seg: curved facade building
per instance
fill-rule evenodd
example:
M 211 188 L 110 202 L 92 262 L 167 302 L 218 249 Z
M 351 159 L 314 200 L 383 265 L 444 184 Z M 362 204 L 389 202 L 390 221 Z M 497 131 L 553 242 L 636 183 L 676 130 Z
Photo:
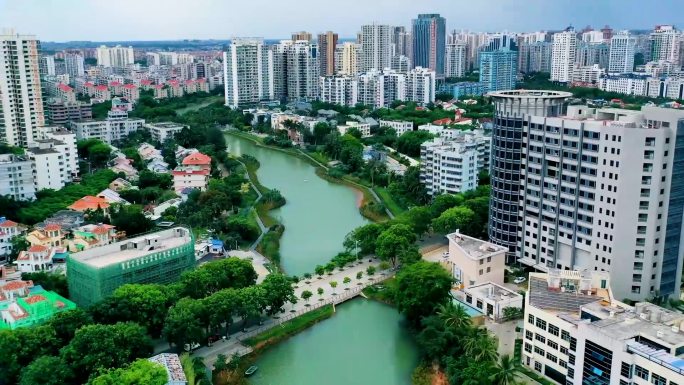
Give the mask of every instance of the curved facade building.
M 523 134 L 523 116 L 530 115 L 548 117 L 558 116 L 565 113 L 568 98 L 573 95 L 568 92 L 537 90 L 511 90 L 488 93 L 495 106 L 491 151 L 491 189 L 488 232 L 490 241 L 509 248 L 507 262 L 511 262 L 515 257 L 515 252 L 518 240 L 519 205 L 521 185 L 521 165 Z

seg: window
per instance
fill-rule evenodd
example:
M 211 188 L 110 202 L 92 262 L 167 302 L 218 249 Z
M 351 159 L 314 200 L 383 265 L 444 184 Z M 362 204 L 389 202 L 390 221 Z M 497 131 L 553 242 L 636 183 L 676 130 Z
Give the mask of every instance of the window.
M 548 332 L 553 335 L 555 336 L 559 336 L 559 328 L 556 326 L 552 324 L 549 324 L 548 327 Z
M 632 367 L 631 365 L 624 362 L 622 362 L 621 365 L 621 375 L 626 378 L 632 378 Z
M 532 345 L 529 343 L 525 343 L 525 344 L 524 348 L 525 352 L 530 353 L 532 353 Z
M 540 343 L 544 343 L 546 342 L 546 338 L 542 335 L 538 333 L 535 336 L 535 338 L 536 340 L 542 342 Z
M 555 342 L 549 339 L 547 342 L 547 345 L 553 349 L 556 350 L 558 350 L 558 344 Z
M 535 320 L 535 317 L 531 314 L 529 314 L 528 317 L 528 323 L 533 324 L 534 324 Z
M 535 370 L 539 372 L 543 371 L 542 370 L 542 368 L 541 363 L 537 362 L 535 362 Z
M 540 354 L 538 355 L 544 356 L 545 353 L 544 350 L 536 346 L 534 346 L 534 353 L 536 354 Z
M 568 332 L 564 330 L 561 333 L 561 339 L 566 341 L 570 341 L 570 337 L 569 332 Z
M 533 338 L 533 333 L 531 331 L 527 330 L 526 329 L 525 334 L 526 338 L 530 340 L 534 339 Z
M 546 330 L 546 321 L 543 320 L 538 318 L 536 321 L 536 326 L 541 329 Z
M 547 351 L 546 358 L 555 363 L 557 363 L 558 360 L 556 356 L 548 352 Z
M 667 383 L 667 379 L 664 377 L 654 373 L 652 375 L 651 383 L 655 385 L 666 385 Z
M 646 369 L 638 365 L 634 365 L 634 373 L 636 376 L 645 380 L 648 380 L 649 376 L 649 371 Z

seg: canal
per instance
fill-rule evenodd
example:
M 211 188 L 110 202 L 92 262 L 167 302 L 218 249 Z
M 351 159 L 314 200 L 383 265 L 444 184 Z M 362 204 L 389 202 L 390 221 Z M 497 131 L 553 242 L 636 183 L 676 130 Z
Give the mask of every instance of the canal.
M 378 385 L 409 385 L 411 381 L 411 374 L 418 362 L 418 353 L 402 322 L 402 318 L 395 309 L 377 302 L 359 298 L 338 306 L 336 314 L 331 318 L 322 322 L 267 350 L 258 360 L 259 371 L 250 378 L 250 384 L 259 385 L 312 385 L 316 384 L 337 385 L 369 384 Z
M 392 307 L 373 301 L 359 298 L 338 306 L 334 316 L 266 350 L 257 360 L 258 372 L 250 378 L 250 385 L 348 385 L 353 384 L 398 385 L 410 384 L 412 371 L 418 363 L 417 349 L 403 322 L 403 317 Z M 317 177 L 314 166 L 299 158 L 271 149 L 257 146 L 250 140 L 227 134 L 226 139 L 230 153 L 237 156 L 248 153 L 261 163 L 257 175 L 262 185 L 279 190 L 287 200 L 287 204 L 271 213 L 285 225 L 285 231 L 281 240 L 281 264 L 286 273 L 299 275 L 312 271 L 317 264 L 325 264 L 337 253 L 343 249 L 342 243 L 347 232 L 368 222 L 358 212 L 359 192 L 349 187 L 329 182 Z
M 299 158 L 279 151 L 258 146 L 250 140 L 231 135 L 225 135 L 229 152 L 236 156 L 247 154 L 256 158 L 261 163 L 257 173 L 259 180 L 265 187 L 278 189 L 286 199 L 286 205 L 271 212 L 285 227 L 280 246 L 281 266 L 288 275 L 301 275 L 307 272 L 313 273 L 315 265 L 328 263 L 331 258 L 343 249 L 342 243 L 346 234 L 355 228 L 368 222 L 360 213 L 357 206 L 360 200 L 360 192 L 349 187 L 329 182 L 318 177 L 315 173 L 315 168 L 308 162 Z

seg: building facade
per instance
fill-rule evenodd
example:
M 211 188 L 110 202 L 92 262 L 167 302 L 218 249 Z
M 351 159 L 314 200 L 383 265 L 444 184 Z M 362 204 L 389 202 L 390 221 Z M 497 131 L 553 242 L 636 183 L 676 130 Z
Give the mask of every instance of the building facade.
M 265 46 L 262 38 L 233 38 L 228 51 L 223 53 L 223 63 L 225 95 L 225 105 L 234 108 L 256 104 L 261 101 L 274 99 L 274 63 L 273 52 Z
M 481 52 L 480 57 L 480 81 L 484 86 L 486 92 L 502 90 L 514 89 L 516 84 L 518 69 L 517 70 L 518 58 L 518 52 L 507 48 L 490 51 Z
M 358 101 L 358 82 L 354 77 L 342 75 L 335 76 L 320 76 L 320 100 L 329 103 L 352 107 L 356 105 Z
M 413 19 L 412 23 L 413 57 L 413 64 L 417 67 L 421 67 L 428 68 L 435 72 L 438 78 L 444 78 L 444 72 L 446 45 L 446 20 L 438 14 L 419 14 L 417 19 Z
M 391 66 L 392 48 L 391 42 L 392 34 L 392 27 L 388 25 L 372 24 L 362 26 L 359 36 L 360 50 L 359 71 L 365 73 L 372 70 L 376 70 L 381 71 Z
M 329 31 L 318 35 L 318 50 L 320 58 L 320 68 L 319 72 L 321 76 L 331 76 L 335 74 L 335 50 L 337 46 L 338 38 L 338 34 Z
M 25 201 L 34 199 L 36 190 L 33 178 L 33 163 L 28 157 L 9 154 L 0 154 L 0 195 L 5 196 L 9 196 L 17 200 Z
M 44 125 L 45 121 L 42 96 L 39 64 L 40 60 L 39 53 L 40 44 L 34 35 L 20 35 L 11 30 L 0 31 L 0 141 L 13 146 L 25 146 L 36 138 L 38 128 Z
M 454 42 L 446 45 L 445 64 L 445 77 L 449 78 L 450 77 L 459 78 L 464 77 L 467 71 L 467 47 L 465 43 L 461 42 Z
M 617 34 L 613 35 L 610 41 L 610 47 L 608 71 L 610 73 L 626 73 L 634 71 L 634 59 L 636 43 L 636 39 L 630 35 L 629 31 L 622 31 Z
M 132 46 L 124 47 L 120 45 L 109 47 L 102 45 L 96 49 L 96 57 L 98 66 L 109 67 L 117 67 L 122 68 L 134 63 L 134 52 Z
M 565 82 L 570 82 L 574 67 L 577 47 L 577 36 L 573 28 L 568 28 L 566 31 L 557 33 L 553 35 L 551 74 L 550 78 L 552 81 Z

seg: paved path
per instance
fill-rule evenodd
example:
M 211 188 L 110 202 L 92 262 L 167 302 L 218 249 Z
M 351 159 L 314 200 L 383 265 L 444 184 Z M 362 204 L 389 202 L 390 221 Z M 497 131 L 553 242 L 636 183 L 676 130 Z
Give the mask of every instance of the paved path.
M 302 280 L 295 287 L 295 294 L 299 301 L 295 304 L 288 304 L 284 306 L 285 312 L 274 318 L 265 319 L 260 326 L 252 326 L 245 332 L 238 332 L 231 335 L 229 339 L 216 342 L 211 347 L 202 347 L 194 352 L 195 356 L 202 357 L 206 366 L 212 368 L 218 355 L 223 354 L 227 357 L 235 353 L 242 355 L 250 353 L 252 348 L 244 345 L 241 341 L 277 326 L 291 319 L 328 304 L 337 304 L 358 296 L 363 288 L 390 277 L 391 271 L 378 272 L 372 277 L 368 277 L 365 270 L 371 265 L 377 267 L 380 262 L 376 259 L 365 259 L 361 263 L 350 266 L 341 271 L 337 269 L 331 275 L 325 274 L 319 279 L 316 275 L 309 281 Z M 313 295 L 307 304 L 301 298 L 301 293 L 306 290 L 311 291 Z M 344 277 L 349 277 L 352 281 L 347 285 L 343 284 Z M 330 285 L 333 280 L 339 284 L 334 291 Z M 360 280 L 356 280 L 356 274 L 361 271 L 364 275 Z M 324 292 L 320 297 L 317 292 L 318 288 L 323 288 Z

